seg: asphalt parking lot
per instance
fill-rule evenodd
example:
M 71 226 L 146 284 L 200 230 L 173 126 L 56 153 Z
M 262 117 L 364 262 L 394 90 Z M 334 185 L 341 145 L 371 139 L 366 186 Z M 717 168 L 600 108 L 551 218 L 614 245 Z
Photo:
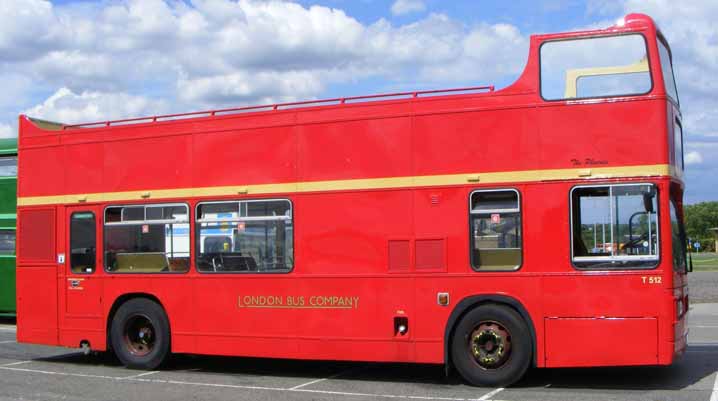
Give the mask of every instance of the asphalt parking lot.
M 690 330 L 690 345 L 684 357 L 669 367 L 604 368 L 578 369 L 534 369 L 517 385 L 507 389 L 477 388 L 465 385 L 455 376 L 445 378 L 442 367 L 430 365 L 382 364 L 294 361 L 266 359 L 178 356 L 160 371 L 143 372 L 125 369 L 112 359 L 95 356 L 85 356 L 76 350 L 15 343 L 15 327 L 8 321 L 0 321 L 0 400 L 40 400 L 59 399 L 82 400 L 208 400 L 221 399 L 244 400 L 485 400 L 685 400 L 717 401 L 718 394 L 718 304 L 694 304 L 689 315 Z

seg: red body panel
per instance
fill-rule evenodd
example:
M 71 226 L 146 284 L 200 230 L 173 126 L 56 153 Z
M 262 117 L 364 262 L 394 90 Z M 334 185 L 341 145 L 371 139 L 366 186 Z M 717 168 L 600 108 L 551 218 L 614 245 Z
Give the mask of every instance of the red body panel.
M 632 15 L 625 26 L 601 31 L 532 37 L 527 69 L 515 84 L 499 92 L 387 100 L 120 125 L 47 131 L 20 117 L 18 300 L 19 341 L 76 346 L 88 340 L 94 349 L 106 349 L 108 320 L 118 298 L 139 293 L 159 300 L 170 319 L 173 352 L 299 358 L 443 363 L 451 313 L 464 298 L 496 294 L 513 299 L 530 316 L 535 339 L 536 366 L 571 366 L 667 364 L 684 348 L 683 319 L 676 321 L 675 298 L 683 295 L 684 275 L 673 274 L 668 212 L 661 213 L 661 264 L 653 270 L 584 272 L 573 268 L 570 258 L 569 192 L 573 186 L 590 182 L 649 182 L 658 185 L 661 210 L 667 211 L 671 184 L 681 186 L 680 177 L 640 173 L 642 166 L 669 166 L 675 163 L 668 148 L 673 136 L 666 121 L 678 113 L 665 94 L 657 55 L 655 26 L 648 17 Z M 53 248 L 56 254 L 68 253 L 67 222 L 73 210 L 94 210 L 98 216 L 98 249 L 102 250 L 102 213 L 108 204 L 187 202 L 193 222 L 199 200 L 281 198 L 293 202 L 294 269 L 284 274 L 199 274 L 193 261 L 185 274 L 114 274 L 103 271 L 102 252 L 98 252 L 98 269 L 91 275 L 70 274 L 69 264 L 34 260 L 30 250 L 46 245 L 22 233 L 34 230 L 34 223 L 23 218 L 23 212 L 44 208 L 58 215 Z M 544 41 L 562 38 L 638 31 L 646 35 L 654 85 L 647 95 L 584 101 L 543 101 L 538 92 L 538 48 Z M 522 268 L 509 272 L 475 272 L 470 265 L 468 204 L 471 191 L 483 188 L 512 188 L 520 191 L 523 244 Z M 311 302 L 313 296 L 341 296 L 359 300 L 349 309 L 290 308 L 258 309 L 241 307 L 244 297 L 281 296 L 284 302 Z M 624 168 L 635 166 L 635 176 L 607 177 L 567 173 L 577 168 Z M 606 336 L 628 330 L 619 352 L 606 352 Z M 403 336 L 394 333 L 394 318 L 408 317 L 409 331 Z M 88 289 L 81 293 L 68 290 L 68 281 L 82 278 Z M 662 276 L 661 286 L 645 286 L 643 276 Z M 437 293 L 450 292 L 450 306 L 437 305 Z M 494 181 L 484 182 L 483 174 L 500 173 Z M 191 251 L 195 252 L 195 233 L 191 229 Z

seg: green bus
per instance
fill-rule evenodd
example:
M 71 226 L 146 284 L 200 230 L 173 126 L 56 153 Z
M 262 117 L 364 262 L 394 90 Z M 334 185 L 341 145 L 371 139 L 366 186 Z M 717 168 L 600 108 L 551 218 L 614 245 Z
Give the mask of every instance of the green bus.
M 13 138 L 0 139 L 0 316 L 15 316 L 16 310 L 15 271 L 16 203 L 17 179 L 17 139 Z

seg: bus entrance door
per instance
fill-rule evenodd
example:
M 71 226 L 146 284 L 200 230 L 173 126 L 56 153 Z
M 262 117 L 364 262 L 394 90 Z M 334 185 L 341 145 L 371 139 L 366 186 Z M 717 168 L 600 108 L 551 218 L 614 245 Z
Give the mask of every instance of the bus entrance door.
M 101 307 L 102 281 L 99 276 L 102 271 L 102 259 L 100 250 L 101 238 L 100 222 L 101 210 L 99 206 L 74 206 L 66 208 L 66 253 L 60 257 L 65 257 L 65 272 L 66 276 L 64 281 L 65 293 L 64 314 L 61 307 L 60 315 L 64 317 L 63 331 L 66 336 L 72 337 L 79 331 L 102 330 Z M 63 340 L 61 333 L 61 343 L 66 343 L 70 339 Z M 75 346 L 79 344 L 69 344 Z

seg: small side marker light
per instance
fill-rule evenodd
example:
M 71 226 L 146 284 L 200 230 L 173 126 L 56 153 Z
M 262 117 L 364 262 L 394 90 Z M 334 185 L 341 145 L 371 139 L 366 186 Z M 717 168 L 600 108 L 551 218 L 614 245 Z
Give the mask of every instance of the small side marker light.
M 443 292 L 437 294 L 437 303 L 441 306 L 448 306 L 450 302 L 449 293 Z

